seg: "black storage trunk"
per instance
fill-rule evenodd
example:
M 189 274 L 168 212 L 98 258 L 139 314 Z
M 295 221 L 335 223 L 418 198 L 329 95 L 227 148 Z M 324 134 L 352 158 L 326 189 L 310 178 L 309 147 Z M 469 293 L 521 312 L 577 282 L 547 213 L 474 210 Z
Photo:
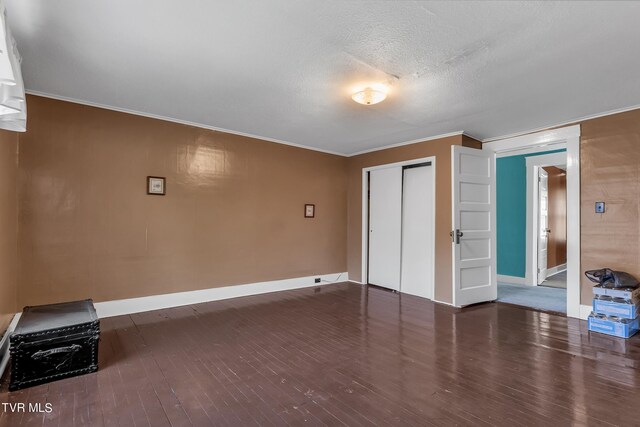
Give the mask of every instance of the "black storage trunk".
M 12 360 L 9 390 L 15 390 L 64 378 L 97 371 L 98 362 L 99 321 L 91 299 L 72 302 L 39 306 L 31 306 L 25 307 L 15 330 L 10 339 L 10 352 Z

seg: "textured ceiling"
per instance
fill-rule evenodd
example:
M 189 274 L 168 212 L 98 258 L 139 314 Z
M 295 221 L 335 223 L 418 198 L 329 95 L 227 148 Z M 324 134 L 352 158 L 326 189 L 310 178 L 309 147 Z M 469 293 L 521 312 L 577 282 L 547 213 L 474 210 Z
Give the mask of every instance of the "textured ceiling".
M 9 21 L 23 56 L 23 71 L 28 91 L 272 139 L 345 154 L 463 130 L 480 140 L 544 127 L 586 116 L 640 104 L 640 2 L 477 2 L 246 0 L 221 1 L 113 0 L 6 0 Z M 387 101 L 374 106 L 364 107 L 350 100 L 351 90 L 367 82 L 389 82 L 391 90 Z

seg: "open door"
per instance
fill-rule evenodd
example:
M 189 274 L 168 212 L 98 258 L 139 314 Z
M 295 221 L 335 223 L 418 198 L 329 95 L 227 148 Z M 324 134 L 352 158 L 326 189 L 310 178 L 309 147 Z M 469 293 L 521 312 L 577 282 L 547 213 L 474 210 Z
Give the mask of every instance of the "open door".
M 549 214 L 548 191 L 548 173 L 542 167 L 538 167 L 538 239 L 538 250 L 537 261 L 538 267 L 537 284 L 539 285 L 546 280 L 548 263 L 548 243 L 550 230 L 549 227 Z
M 497 299 L 496 256 L 496 230 L 495 161 L 493 152 L 454 145 L 452 149 L 452 217 L 453 230 L 451 231 L 453 260 L 453 304 L 458 307 Z

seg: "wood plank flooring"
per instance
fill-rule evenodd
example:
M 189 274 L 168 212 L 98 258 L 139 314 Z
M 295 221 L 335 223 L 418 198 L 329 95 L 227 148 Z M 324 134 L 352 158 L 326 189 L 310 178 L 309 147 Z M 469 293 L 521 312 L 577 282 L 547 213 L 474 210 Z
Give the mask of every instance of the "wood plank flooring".
M 51 403 L 52 413 L 0 413 L 0 426 L 115 426 L 394 425 L 410 426 L 491 425 L 557 426 L 562 425 L 640 425 L 640 339 L 622 340 L 587 332 L 586 322 L 499 304 L 489 304 L 458 310 L 419 298 L 355 284 L 346 283 L 315 288 L 269 294 L 103 319 L 99 372 L 9 393 L 6 374 L 0 387 L 0 402 Z

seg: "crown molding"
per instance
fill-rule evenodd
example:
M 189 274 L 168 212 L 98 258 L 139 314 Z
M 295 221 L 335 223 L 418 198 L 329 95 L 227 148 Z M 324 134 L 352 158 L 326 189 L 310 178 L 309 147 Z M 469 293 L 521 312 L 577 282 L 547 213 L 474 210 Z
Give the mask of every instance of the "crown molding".
M 514 133 L 502 136 L 488 138 L 481 140 L 484 143 L 528 135 L 529 134 L 545 131 L 576 124 L 586 121 L 603 117 L 640 109 L 640 103 L 632 106 L 611 110 L 605 112 L 584 116 L 574 119 L 551 125 L 549 125 L 526 131 Z
M 344 153 L 321 149 L 291 142 L 252 134 L 198 123 L 185 120 L 177 119 L 164 116 L 141 112 L 140 111 L 106 105 L 48 93 L 31 90 L 26 90 L 26 94 L 62 101 L 99 108 L 159 120 L 185 125 L 208 130 L 231 134 L 289 146 L 345 157 Z
M 369 149 L 361 151 L 346 155 L 347 157 L 351 157 L 359 155 L 388 149 L 407 145 L 439 139 L 454 136 L 462 135 L 464 134 L 463 130 L 454 132 L 416 139 L 404 142 L 396 143 L 376 148 Z
M 459 135 L 465 135 L 483 143 L 492 142 L 521 136 L 574 124 L 585 121 L 640 109 L 640 104 L 576 118 L 574 119 L 525 131 L 494 137 L 482 139 L 472 135 L 466 131 L 458 131 L 426 137 L 364 150 L 352 153 L 345 153 L 313 147 L 288 141 L 242 132 L 164 116 L 141 112 L 140 111 L 117 107 L 39 91 L 27 89 L 25 92 L 30 95 L 38 96 L 103 109 L 185 125 L 203 129 L 236 135 L 313 151 L 344 157 L 351 157 L 382 150 Z

